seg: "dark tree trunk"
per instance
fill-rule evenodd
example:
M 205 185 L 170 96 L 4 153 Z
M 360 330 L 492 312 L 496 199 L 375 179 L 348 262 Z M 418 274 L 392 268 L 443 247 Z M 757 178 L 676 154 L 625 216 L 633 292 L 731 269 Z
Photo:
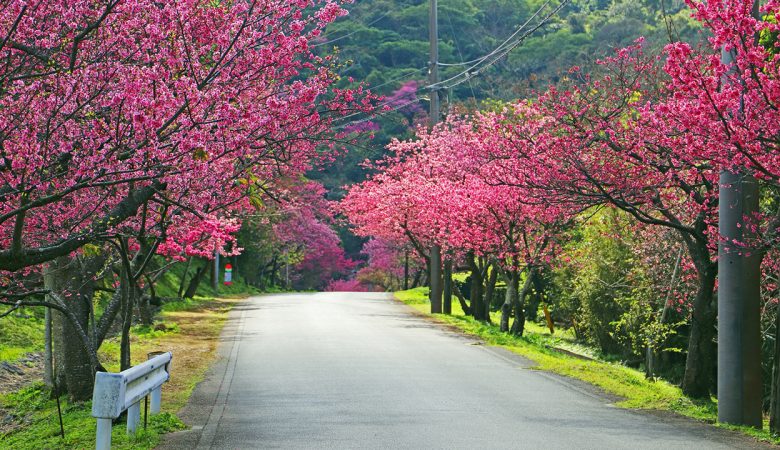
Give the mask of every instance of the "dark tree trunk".
M 544 286 L 542 277 L 537 273 L 533 280 L 533 294 L 530 298 L 530 300 L 527 304 L 525 311 L 526 320 L 533 322 L 537 320 L 539 306 L 542 302 L 543 298 Z
M 443 313 L 448 315 L 452 313 L 452 288 L 453 284 L 452 279 L 452 261 L 449 259 L 447 259 L 444 264 L 444 269 L 443 298 Z
M 769 428 L 772 433 L 780 433 L 780 307 L 776 307 L 775 330 L 775 339 L 773 361 L 773 366 L 771 384 L 770 407 L 770 417 Z
M 184 295 L 185 298 L 190 298 L 194 297 L 197 292 L 198 288 L 206 273 L 209 265 L 209 261 L 206 261 L 205 265 L 197 269 L 195 274 L 191 279 L 187 288 Z
M 130 329 L 132 324 L 133 308 L 133 302 L 135 295 L 134 290 L 128 274 L 124 267 L 123 268 L 120 277 L 121 277 L 122 301 L 121 315 L 122 321 L 120 347 L 120 370 L 125 370 L 131 368 L 130 337 Z
M 141 323 L 148 326 L 153 324 L 153 313 L 151 305 L 151 299 L 154 294 L 153 286 L 150 286 L 150 296 L 142 295 L 139 290 L 139 296 L 137 299 L 137 304 L 139 316 Z
M 498 273 L 497 267 L 494 266 L 491 271 L 488 267 L 489 274 L 487 278 L 486 283 L 484 299 L 483 304 L 484 314 L 484 318 L 488 323 L 492 323 L 490 314 L 493 301 L 493 298 L 497 281 Z
M 49 388 L 54 388 L 54 373 L 52 364 L 53 360 L 52 333 L 52 309 L 48 307 L 45 309 L 44 340 L 44 384 Z
M 514 305 L 515 318 L 510 329 L 510 333 L 517 336 L 522 336 L 524 332 L 525 320 L 525 300 L 532 286 L 535 275 L 535 269 L 529 268 L 525 282 L 519 293 L 518 298 Z
M 270 285 L 274 286 L 277 281 L 277 275 L 279 268 L 278 259 L 278 255 L 275 255 L 272 260 L 271 268 L 271 272 L 269 277 Z M 281 282 L 278 284 L 281 285 Z
M 87 302 L 91 302 L 93 293 L 90 273 L 84 265 L 67 257 L 60 257 L 51 262 L 45 270 L 44 281 L 46 288 L 63 299 L 61 306 L 69 310 L 69 315 L 59 311 L 52 311 L 52 332 L 54 367 L 56 367 L 56 382 L 59 392 L 66 392 L 75 401 L 83 401 L 91 399 L 94 380 L 96 354 L 90 355 L 83 340 L 86 336 L 85 331 L 89 329 L 90 309 Z
M 714 288 L 717 272 L 717 265 L 708 261 L 697 264 L 698 276 L 698 283 L 697 292 L 694 300 L 685 370 L 682 385 L 683 393 L 692 398 L 708 398 L 713 387 L 713 375 L 715 366 L 716 350 L 714 339 L 716 332 L 715 324 L 717 312 L 713 304 L 714 296 Z
M 408 290 L 410 288 L 409 285 L 409 250 L 405 251 L 404 260 L 404 281 L 403 288 L 404 290 Z
M 470 295 L 471 305 L 470 309 L 473 317 L 477 320 L 484 320 L 484 313 L 485 309 L 482 301 L 483 293 L 482 291 L 483 287 L 483 281 L 482 272 L 473 254 L 469 254 L 467 257 L 468 262 L 471 269 L 471 291 Z
M 178 291 L 178 298 L 183 298 L 185 289 L 185 284 L 193 259 L 193 257 L 189 257 L 183 273 Z
M 512 269 L 509 271 L 505 271 L 504 276 L 505 282 L 507 286 L 506 290 L 504 303 L 502 305 L 501 312 L 500 331 L 505 332 L 509 332 L 509 324 L 512 313 L 513 306 L 517 303 L 518 293 L 519 275 L 517 269 Z
M 109 302 L 96 326 L 95 347 L 99 348 L 107 335 L 121 309 L 122 305 L 121 289 L 117 289 Z
M 412 282 L 411 288 L 415 288 L 420 286 L 421 279 L 422 275 L 422 271 L 418 270 L 415 274 L 415 275 Z
M 453 288 L 453 292 L 456 297 L 457 298 L 464 313 L 467 316 L 471 314 L 470 307 L 467 302 L 459 288 L 454 282 L 451 288 Z

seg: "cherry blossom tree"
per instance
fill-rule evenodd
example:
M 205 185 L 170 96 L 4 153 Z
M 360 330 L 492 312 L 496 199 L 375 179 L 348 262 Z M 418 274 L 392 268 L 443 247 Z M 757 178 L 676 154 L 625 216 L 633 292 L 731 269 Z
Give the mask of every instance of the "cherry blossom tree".
M 226 220 L 251 204 L 251 198 L 272 192 L 277 179 L 301 173 L 324 154 L 320 142 L 332 142 L 331 119 L 368 106 L 370 99 L 362 90 L 340 90 L 333 87 L 332 57 L 314 57 L 307 43 L 320 34 L 323 27 L 345 13 L 336 1 L 163 2 L 102 0 L 98 1 L 11 2 L 0 10 L 2 64 L 0 68 L 0 103 L 4 112 L 0 125 L 0 266 L 4 295 L 2 302 L 18 306 L 40 277 L 34 274 L 45 263 L 57 260 L 47 278 L 46 299 L 27 299 L 25 304 L 50 306 L 67 317 L 63 341 L 76 355 L 86 349 L 92 360 L 82 367 L 99 368 L 94 356 L 96 339 L 86 334 L 89 312 L 69 310 L 80 302 L 68 301 L 72 283 L 54 279 L 55 267 L 65 267 L 79 259 L 82 269 L 93 266 L 91 252 L 74 253 L 88 244 L 110 243 L 121 256 L 122 288 L 118 290 L 125 319 L 132 313 L 132 294 L 151 253 L 211 254 L 225 240 Z M 67 387 L 75 397 L 85 397 L 89 383 L 72 383 Z M 92 379 L 90 371 L 73 370 L 84 380 Z M 185 247 L 175 250 L 174 242 L 182 237 Z

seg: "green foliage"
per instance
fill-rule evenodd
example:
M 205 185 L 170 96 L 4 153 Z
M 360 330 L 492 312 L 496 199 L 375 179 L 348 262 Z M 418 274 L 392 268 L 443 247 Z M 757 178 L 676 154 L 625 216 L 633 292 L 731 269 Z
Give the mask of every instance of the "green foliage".
M 629 355 L 639 353 L 644 347 L 635 335 L 645 322 L 647 311 L 634 305 L 645 304 L 644 290 L 635 288 L 644 284 L 641 269 L 634 261 L 630 246 L 632 237 L 628 221 L 624 215 L 613 209 L 604 209 L 593 214 L 587 222 L 580 224 L 572 234 L 572 238 L 564 251 L 564 258 L 572 263 L 563 266 L 556 277 L 558 296 L 556 312 L 565 313 L 580 337 L 606 353 Z
M 680 352 L 674 345 L 674 337 L 682 323 L 676 320 L 668 320 L 662 324 L 659 319 L 665 299 L 655 290 L 642 262 L 637 260 L 635 248 L 639 239 L 632 230 L 632 222 L 626 214 L 613 209 L 604 209 L 591 214 L 569 234 L 570 239 L 564 249 L 560 259 L 567 262 L 558 265 L 552 275 L 555 304 L 554 315 L 573 328 L 578 338 L 599 348 L 605 354 L 615 355 L 625 360 L 642 361 L 648 346 L 655 351 Z

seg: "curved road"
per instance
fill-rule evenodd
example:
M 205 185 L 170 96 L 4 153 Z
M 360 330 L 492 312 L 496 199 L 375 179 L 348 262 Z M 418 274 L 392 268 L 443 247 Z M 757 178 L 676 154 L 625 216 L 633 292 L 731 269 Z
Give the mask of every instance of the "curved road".
M 633 412 L 610 406 L 610 400 L 583 384 L 528 368 L 528 361 L 428 322 L 385 294 L 347 293 L 264 295 L 250 299 L 230 314 L 232 318 L 223 335 L 220 351 L 224 356 L 198 387 L 183 414 L 193 430 L 168 436 L 161 449 L 240 449 L 263 448 L 304 449 L 407 449 L 686 449 L 769 448 L 732 433 L 680 418 Z

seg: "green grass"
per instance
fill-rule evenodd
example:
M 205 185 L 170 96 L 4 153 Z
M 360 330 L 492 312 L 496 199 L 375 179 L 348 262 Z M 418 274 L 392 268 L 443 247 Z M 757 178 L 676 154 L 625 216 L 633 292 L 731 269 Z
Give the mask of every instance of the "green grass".
M 625 408 L 669 411 L 699 420 L 715 424 L 717 417 L 717 400 L 695 401 L 683 395 L 680 388 L 661 380 L 652 381 L 645 378 L 644 373 L 617 363 L 600 359 L 599 352 L 575 342 L 572 334 L 566 330 L 558 330 L 552 336 L 547 328 L 537 324 L 527 323 L 524 337 L 516 337 L 500 331 L 496 325 L 489 325 L 464 315 L 457 301 L 453 302 L 453 315 L 430 314 L 427 288 L 416 288 L 395 293 L 396 298 L 422 313 L 429 315 L 439 321 L 456 327 L 468 334 L 479 337 L 488 344 L 503 347 L 536 363 L 535 369 L 547 371 L 587 382 L 600 388 L 605 392 L 621 398 L 615 405 Z M 717 424 L 717 426 L 738 431 L 760 440 L 780 444 L 780 438 L 773 436 L 767 429 L 757 430 L 752 428 Z M 555 349 L 560 348 L 594 359 L 578 358 Z M 491 317 L 494 323 L 498 323 L 498 317 L 497 313 Z
M 214 357 L 219 334 L 226 321 L 229 310 L 243 297 L 257 291 L 248 287 L 239 279 L 232 287 L 220 287 L 220 299 L 209 297 L 213 292 L 204 281 L 197 297 L 164 302 L 154 326 L 135 325 L 131 331 L 131 350 L 134 365 L 144 361 L 148 352 L 161 350 L 174 352 L 174 371 L 170 381 L 163 386 L 163 413 L 155 416 L 149 416 L 148 428 L 131 437 L 126 434 L 124 424 L 116 424 L 113 428 L 112 449 L 151 449 L 157 445 L 162 434 L 186 427 L 175 414 L 188 400 L 194 388 L 201 380 Z M 5 435 L 0 435 L 0 449 L 79 449 L 94 448 L 96 420 L 91 416 L 91 402 L 70 403 L 65 396 L 60 398 L 66 437 L 61 439 L 56 403 L 41 382 L 36 382 L 19 391 L 0 395 L 0 406 L 9 411 L 24 425 Z M 43 320 L 41 310 L 25 309 L 20 316 L 13 315 L 0 319 L 0 361 L 14 361 L 29 352 L 41 352 L 43 347 Z M 109 371 L 119 371 L 119 336 L 111 336 L 105 340 L 99 351 L 100 360 Z M 166 274 L 166 278 L 159 283 L 158 296 L 167 297 L 178 290 L 178 271 L 183 273 L 183 267 Z
M 226 286 L 220 282 L 218 293 L 212 289 L 209 273 L 201 281 L 198 288 L 197 295 L 206 298 L 221 297 L 239 295 L 244 295 L 248 293 L 258 293 L 257 289 L 246 284 L 242 277 L 234 273 L 233 284 Z M 157 295 L 163 297 L 177 297 L 181 279 L 186 267 L 185 263 L 175 265 L 160 278 L 155 285 L 156 289 Z M 188 279 L 195 273 L 196 268 L 203 265 L 203 261 L 197 261 L 192 264 L 189 270 Z
M 204 298 L 171 302 L 169 311 L 162 311 L 156 324 L 165 324 L 165 330 L 139 325 L 133 327 L 131 336 L 133 363 L 137 364 L 146 359 L 147 352 L 157 350 L 172 350 L 174 354 L 174 371 L 170 381 L 163 386 L 163 413 L 148 417 L 148 428 L 139 430 L 135 436 L 127 436 L 123 422 L 115 424 L 112 431 L 112 449 L 150 449 L 155 447 L 164 433 L 184 429 L 184 425 L 175 414 L 187 401 L 197 383 L 201 381 L 209 364 L 213 359 L 218 335 L 227 318 L 227 313 L 239 300 L 219 300 Z M 91 415 L 91 402 L 69 402 L 65 396 L 60 398 L 66 437 L 61 439 L 56 403 L 50 396 L 48 389 L 39 381 L 21 390 L 0 396 L 0 405 L 22 420 L 25 425 L 6 435 L 0 436 L 0 448 L 27 449 L 55 449 L 94 448 L 96 420 Z M 106 340 L 99 351 L 99 358 L 109 371 L 118 371 L 119 338 L 115 336 Z
M 96 421 L 91 415 L 91 403 L 70 403 L 63 397 L 61 402 L 65 432 L 65 438 L 60 438 L 60 430 L 55 401 L 51 399 L 49 393 L 41 383 L 36 383 L 20 391 L 0 397 L 0 401 L 6 407 L 12 409 L 16 415 L 25 417 L 31 425 L 9 435 L 0 437 L 0 447 L 18 449 L 61 449 L 94 448 Z M 117 424 L 112 428 L 112 449 L 150 449 L 157 445 L 163 433 L 184 429 L 184 424 L 173 414 L 165 412 L 148 418 L 147 430 L 141 429 L 133 436 L 127 436 L 124 426 Z
M 12 314 L 4 318 L 0 319 L 0 361 L 7 361 L 12 362 L 22 357 L 27 353 L 43 350 L 43 318 L 38 316 L 33 309 L 28 308 L 18 314 Z

